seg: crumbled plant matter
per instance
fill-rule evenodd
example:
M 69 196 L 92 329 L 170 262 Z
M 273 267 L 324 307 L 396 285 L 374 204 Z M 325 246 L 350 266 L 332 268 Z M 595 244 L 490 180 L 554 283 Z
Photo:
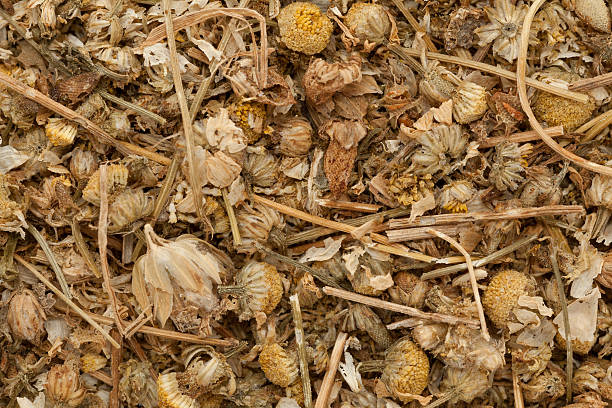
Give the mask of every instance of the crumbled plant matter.
M 611 90 L 612 44 L 609 3 L 604 0 L 552 0 L 541 3 L 522 0 L 402 1 L 147 1 L 0 1 L 0 384 L 0 407 L 24 408 L 204 408 L 490 406 L 567 407 L 600 407 L 611 400 L 612 310 L 612 195 Z M 522 63 L 526 63 L 526 94 L 522 93 Z M 536 131 L 536 119 L 556 145 Z

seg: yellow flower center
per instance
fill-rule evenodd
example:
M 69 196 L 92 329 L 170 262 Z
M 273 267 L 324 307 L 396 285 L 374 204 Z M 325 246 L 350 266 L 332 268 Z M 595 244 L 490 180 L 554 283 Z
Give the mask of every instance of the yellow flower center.
M 297 28 L 301 31 L 307 32 L 311 34 L 315 34 L 319 32 L 323 27 L 321 15 L 320 11 L 316 10 L 311 10 L 301 9 L 296 11 L 295 16 L 296 24 Z

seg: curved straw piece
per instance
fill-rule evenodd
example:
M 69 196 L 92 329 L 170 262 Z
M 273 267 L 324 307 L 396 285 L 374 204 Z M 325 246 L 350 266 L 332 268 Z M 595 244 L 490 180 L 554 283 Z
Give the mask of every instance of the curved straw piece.
M 536 118 L 530 106 L 526 90 L 526 61 L 529 37 L 529 33 L 535 13 L 536 13 L 545 0 L 536 0 L 530 7 L 525 17 L 523 24 L 517 64 L 517 87 L 522 108 L 528 117 L 532 127 L 538 134 L 543 141 L 555 152 L 566 159 L 571 161 L 576 164 L 591 171 L 609 176 L 612 176 L 612 168 L 600 165 L 573 154 L 562 147 L 547 134 Z

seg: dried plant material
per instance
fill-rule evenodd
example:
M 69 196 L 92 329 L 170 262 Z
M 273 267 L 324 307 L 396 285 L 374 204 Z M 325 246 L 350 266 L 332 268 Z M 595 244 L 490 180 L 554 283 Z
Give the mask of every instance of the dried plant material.
M 470 48 L 473 46 L 476 40 L 476 36 L 475 29 L 483 25 L 485 21 L 484 12 L 480 9 L 462 7 L 452 12 L 450 17 L 446 32 L 444 37 L 446 50 L 451 50 L 457 47 Z
M 282 40 L 288 48 L 308 55 L 312 55 L 320 52 L 326 47 L 331 35 L 333 28 L 331 21 L 325 16 L 317 6 L 311 3 L 301 2 L 295 2 L 281 9 L 277 19 Z
M 384 369 L 380 380 L 385 384 L 394 397 L 398 398 L 401 402 L 408 402 L 414 399 L 413 395 L 420 395 L 426 387 L 429 374 L 429 362 L 425 353 L 413 342 L 406 338 L 399 340 L 387 350 Z
M 458 123 L 465 124 L 472 122 L 479 119 L 484 115 L 488 108 L 486 97 L 486 89 L 483 87 L 472 82 L 464 81 L 459 86 L 453 96 L 453 116 Z
M 519 272 L 511 270 L 501 272 L 492 278 L 483 297 L 483 305 L 488 316 L 495 325 L 500 328 L 505 328 L 513 318 L 512 313 L 518 304 L 519 298 L 530 293 L 533 284 L 527 276 Z
M 7 174 L 11 170 L 20 166 L 29 160 L 29 156 L 20 152 L 12 146 L 7 145 L 0 147 L 0 174 Z
M 126 166 L 119 164 L 109 165 L 107 172 L 106 185 L 107 194 L 111 197 L 124 189 L 127 184 L 129 172 Z M 93 204 L 100 205 L 100 171 L 96 170 L 90 177 L 88 182 L 83 191 L 83 198 Z
M 362 79 L 361 66 L 361 57 L 357 54 L 352 54 L 348 61 L 344 62 L 329 63 L 319 58 L 317 58 L 311 61 L 303 77 L 303 83 L 304 89 L 308 102 L 317 109 L 321 109 L 321 105 L 328 103 L 335 93 L 347 86 Z
M 598 289 L 593 289 L 589 294 L 568 304 L 567 309 L 571 325 L 571 339 L 575 351 L 580 354 L 587 354 L 594 343 L 596 339 L 596 328 L 598 304 L 598 300 L 601 296 Z M 566 342 L 566 337 L 562 315 L 558 314 L 553 321 L 558 327 L 558 339 L 564 343 Z
M 576 0 L 574 7 L 575 11 L 580 18 L 595 29 L 600 31 L 610 33 L 611 27 L 610 11 L 603 0 Z
M 44 324 L 46 319 L 46 315 L 32 291 L 26 290 L 17 294 L 10 300 L 7 318 L 7 322 L 12 331 L 13 335 L 17 338 L 29 341 L 35 344 L 39 344 L 41 336 L 45 333 Z
M 366 40 L 372 43 L 381 43 L 388 35 L 391 28 L 391 24 L 387 13 L 383 7 L 378 4 L 358 3 L 354 3 L 349 10 L 345 17 L 345 23 L 352 33 L 362 41 Z
M 78 371 L 71 367 L 67 364 L 53 366 L 47 375 L 47 379 L 45 385 L 46 394 L 50 401 L 58 406 L 66 405 L 70 407 L 79 406 L 85 397 L 86 390 L 82 387 L 80 383 Z
M 211 251 L 207 250 L 205 245 L 195 237 L 183 234 L 174 241 L 165 240 L 156 235 L 151 226 L 147 224 L 144 229 L 147 242 L 147 254 L 140 257 L 135 264 L 132 281 L 134 294 L 142 310 L 152 307 L 154 316 L 163 327 L 172 312 L 176 297 L 181 297 L 182 301 L 186 301 L 208 312 L 213 311 L 219 302 L 213 290 L 213 283 L 220 284 L 225 272 L 222 265 Z

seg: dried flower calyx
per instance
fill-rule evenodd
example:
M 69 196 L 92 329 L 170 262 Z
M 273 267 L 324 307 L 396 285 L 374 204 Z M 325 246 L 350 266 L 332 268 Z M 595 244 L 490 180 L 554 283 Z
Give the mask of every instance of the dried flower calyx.
M 7 321 L 15 337 L 32 342 L 36 344 L 40 342 L 40 338 L 45 331 L 44 324 L 46 316 L 35 295 L 30 290 L 24 290 L 12 297 L 9 306 Z

